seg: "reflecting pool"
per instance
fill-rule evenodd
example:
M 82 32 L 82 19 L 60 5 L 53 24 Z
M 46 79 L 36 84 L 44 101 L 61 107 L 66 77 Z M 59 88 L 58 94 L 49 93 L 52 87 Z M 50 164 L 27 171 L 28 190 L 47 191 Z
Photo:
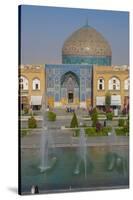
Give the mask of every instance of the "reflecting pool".
M 41 156 L 39 149 L 22 149 L 21 154 L 21 183 L 22 193 L 30 194 L 31 189 L 32 185 L 37 185 L 40 193 L 44 193 L 79 190 L 107 189 L 114 188 L 127 188 L 129 183 L 129 177 L 128 179 L 129 171 L 128 146 L 103 146 L 101 147 L 97 146 L 92 147 L 87 147 L 86 156 L 87 154 L 86 163 L 85 167 L 83 161 L 79 155 L 79 151 L 78 147 L 62 147 L 50 148 L 49 153 L 49 157 L 56 158 L 56 162 L 51 165 L 51 168 L 43 173 L 39 170 Z

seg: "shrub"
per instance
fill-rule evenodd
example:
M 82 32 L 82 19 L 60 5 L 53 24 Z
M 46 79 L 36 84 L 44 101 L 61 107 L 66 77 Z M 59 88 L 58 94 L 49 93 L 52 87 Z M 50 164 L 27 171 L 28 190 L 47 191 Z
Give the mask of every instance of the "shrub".
M 111 131 L 111 127 L 105 127 L 101 128 L 101 130 L 97 132 L 96 129 L 97 128 L 91 127 L 85 129 L 85 134 L 89 136 L 108 136 L 108 132 Z
M 128 130 L 126 126 L 125 126 L 121 128 L 116 128 L 115 131 L 117 136 L 125 136 L 129 135 L 129 134 Z
M 111 112 L 107 112 L 106 114 L 107 120 L 112 120 L 113 118 L 113 113 Z
M 21 130 L 21 136 L 23 137 L 27 135 L 28 135 L 28 131 L 26 130 Z
M 101 131 L 102 132 L 102 136 L 108 136 L 108 132 L 109 132 L 113 129 L 110 127 L 103 127 Z
M 116 128 L 115 131 L 117 136 L 125 135 L 124 134 L 123 128 Z
M 127 123 L 123 128 L 123 131 L 127 134 L 125 135 L 129 135 L 129 125 Z
M 77 117 L 75 111 L 74 113 L 71 121 L 70 128 L 73 128 L 78 127 L 78 122 Z
M 47 114 L 48 120 L 51 121 L 55 121 L 56 119 L 56 113 L 52 112 L 53 111 L 48 111 Z
M 123 119 L 119 119 L 118 124 L 120 126 L 124 126 L 125 122 L 125 120 Z
M 31 116 L 28 120 L 28 127 L 31 128 L 37 128 L 37 122 L 35 118 L 33 117 L 35 116 Z
M 85 134 L 89 136 L 95 136 L 96 134 L 96 129 L 94 127 L 90 127 L 85 129 Z
M 92 125 L 94 127 L 95 127 L 98 120 L 98 113 L 96 108 L 94 108 L 91 115 Z
M 24 114 L 28 114 L 29 112 L 29 110 L 26 106 L 24 109 Z

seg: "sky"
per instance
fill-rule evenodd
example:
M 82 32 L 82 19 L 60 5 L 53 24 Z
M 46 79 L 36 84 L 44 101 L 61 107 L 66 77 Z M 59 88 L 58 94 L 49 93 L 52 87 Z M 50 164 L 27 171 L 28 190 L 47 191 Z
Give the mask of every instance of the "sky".
M 88 24 L 99 32 L 104 36 L 111 46 L 112 52 L 112 65 L 129 65 L 129 13 L 121 11 L 108 11 L 70 8 L 47 7 L 43 6 L 36 6 L 22 5 L 21 8 L 21 64 L 60 64 L 62 61 L 62 47 L 64 42 L 72 33 L 86 24 L 86 20 L 88 19 Z

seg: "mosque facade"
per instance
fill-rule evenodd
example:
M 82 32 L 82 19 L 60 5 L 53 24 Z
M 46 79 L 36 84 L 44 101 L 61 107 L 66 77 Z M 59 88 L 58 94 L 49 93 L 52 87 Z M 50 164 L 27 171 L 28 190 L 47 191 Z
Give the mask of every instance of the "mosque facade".
M 105 97 L 108 90 L 112 96 L 112 105 L 115 109 L 115 107 L 123 108 L 126 100 L 126 107 L 129 101 L 129 74 L 129 68 L 124 66 L 117 67 L 111 66 L 112 54 L 111 46 L 110 45 L 103 35 L 93 28 L 86 24 L 86 25 L 77 30 L 68 37 L 65 41 L 62 48 L 62 64 L 54 64 L 32 65 L 23 65 L 20 70 L 20 92 L 23 100 L 21 108 L 25 107 L 23 102 L 26 102 L 25 105 L 30 107 L 37 108 L 41 108 L 42 97 L 45 96 L 45 102 L 46 106 L 53 108 L 59 107 L 60 108 L 65 108 L 66 106 L 86 108 L 94 107 L 96 106 L 101 107 L 105 107 Z

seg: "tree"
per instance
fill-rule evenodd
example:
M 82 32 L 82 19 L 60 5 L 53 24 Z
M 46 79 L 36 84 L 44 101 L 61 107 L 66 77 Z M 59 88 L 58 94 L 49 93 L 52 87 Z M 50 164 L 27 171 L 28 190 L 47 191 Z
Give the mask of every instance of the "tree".
M 47 113 L 48 121 L 55 121 L 56 119 L 56 113 L 52 112 L 53 111 L 48 111 Z
M 29 113 L 29 109 L 30 108 L 26 107 L 24 109 L 24 114 L 28 114 Z
M 73 117 L 71 121 L 70 127 L 73 128 L 78 127 L 78 120 L 75 112 L 74 111 Z
M 35 118 L 33 117 L 35 116 L 31 116 L 28 120 L 28 127 L 31 128 L 37 128 L 37 122 Z
M 105 98 L 105 105 L 106 109 L 109 109 L 111 104 L 111 96 L 109 92 L 107 92 Z
M 107 120 L 112 120 L 113 118 L 113 113 L 111 112 L 107 112 L 106 115 Z
M 96 108 L 94 108 L 91 115 L 92 125 L 94 127 L 95 127 L 98 120 L 98 113 Z

